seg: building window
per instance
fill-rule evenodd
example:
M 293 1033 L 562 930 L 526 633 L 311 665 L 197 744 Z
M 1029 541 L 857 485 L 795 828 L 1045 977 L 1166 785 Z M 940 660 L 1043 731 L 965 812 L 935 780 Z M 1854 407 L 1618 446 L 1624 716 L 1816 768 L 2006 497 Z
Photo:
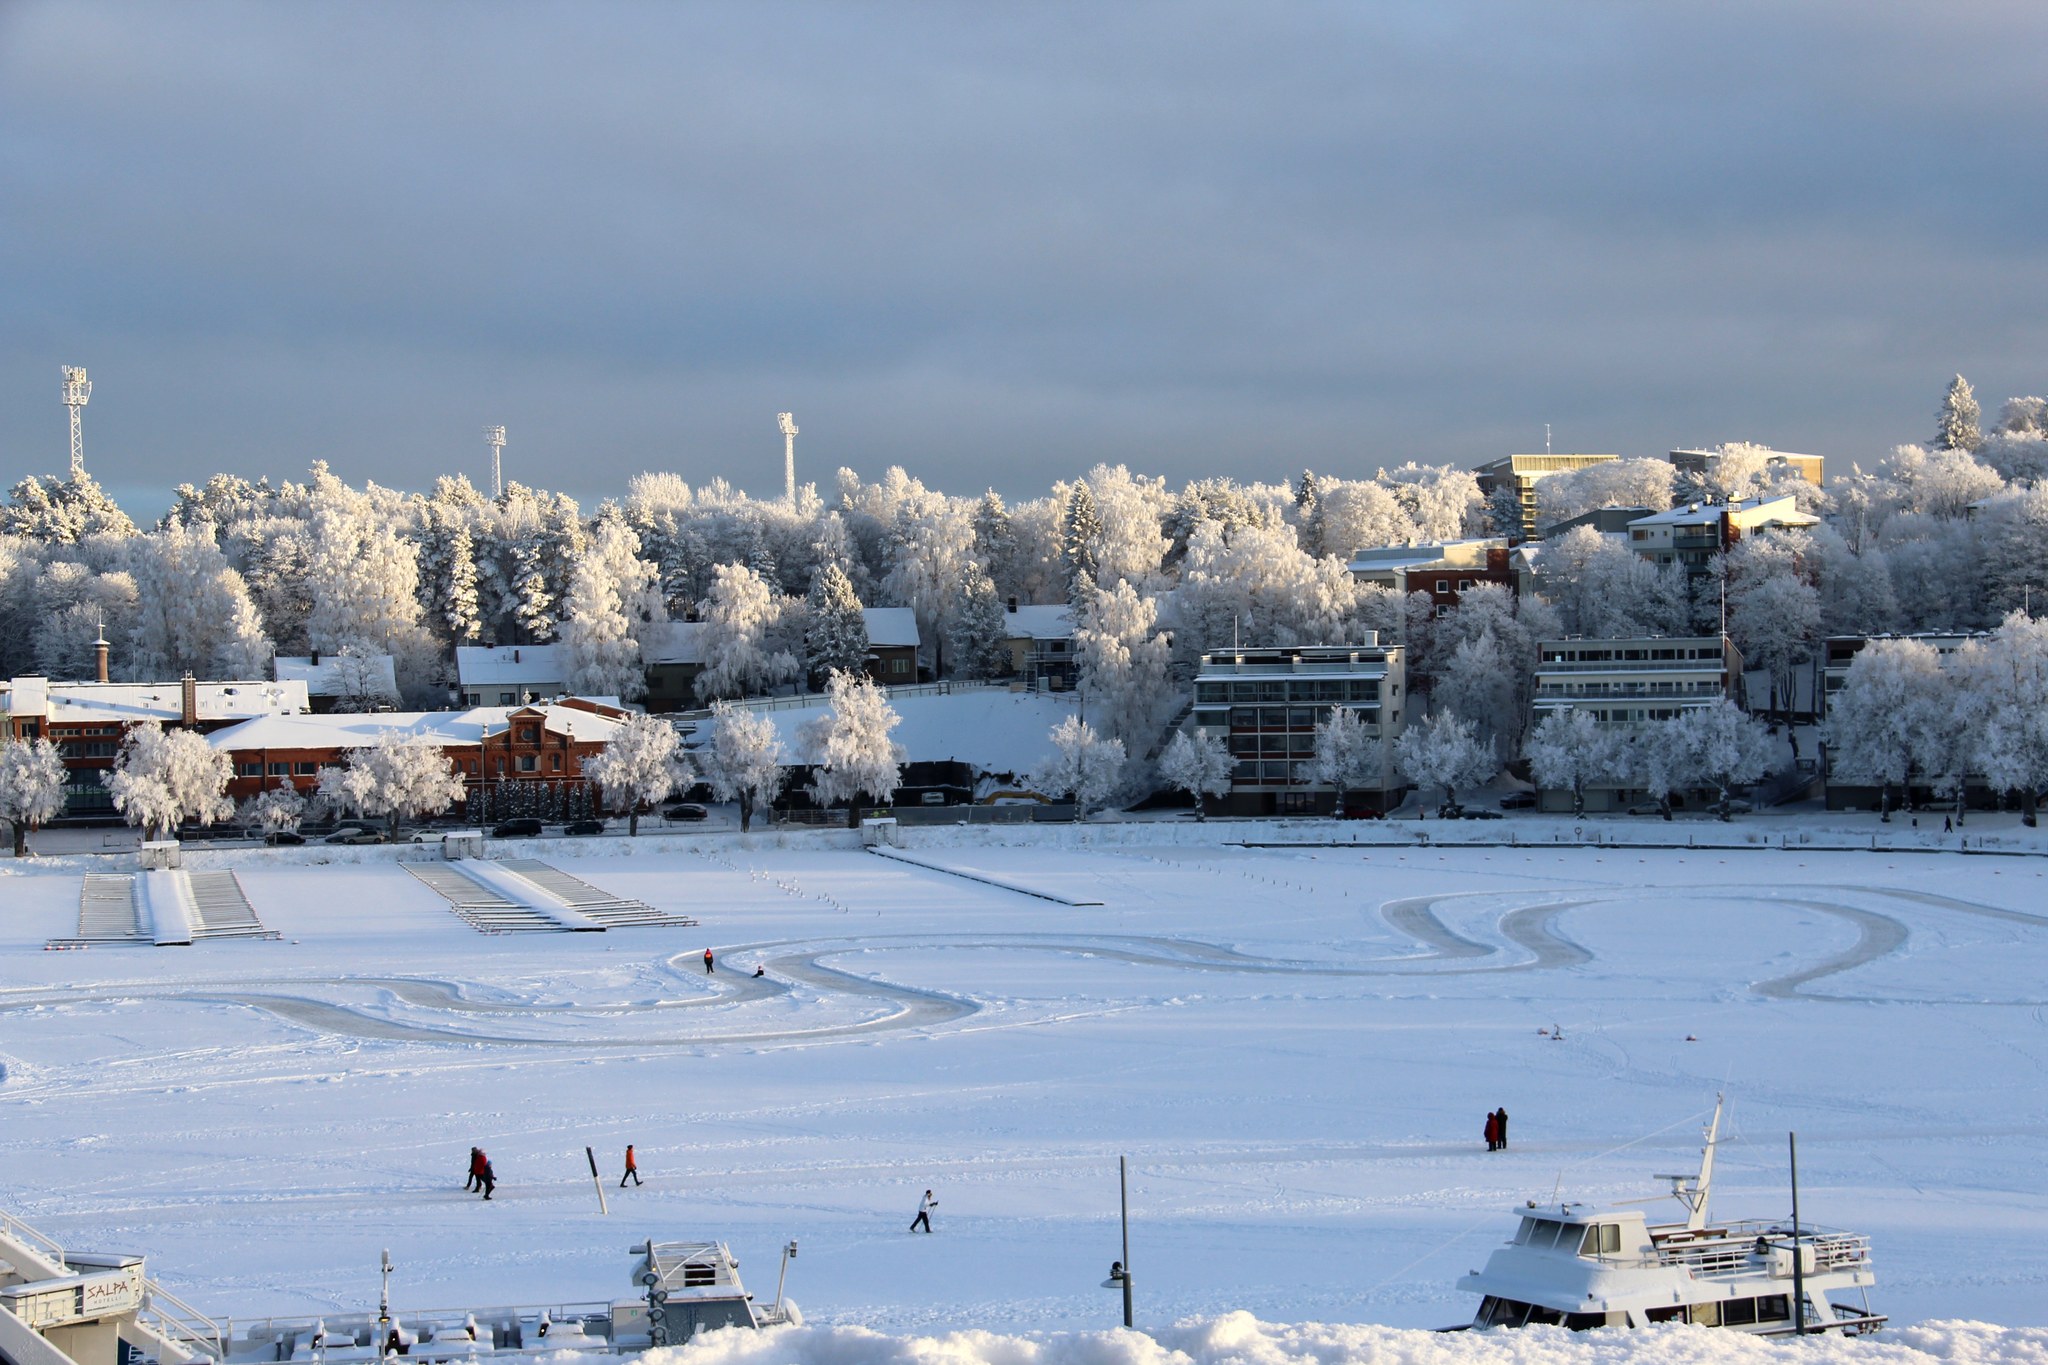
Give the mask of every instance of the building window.
M 908 672 L 908 661 L 901 658 L 895 658 L 890 661 L 890 673 L 895 674 L 904 674 Z
M 537 755 L 523 755 L 518 757 L 518 771 L 525 773 L 537 772 Z
M 518 739 L 521 744 L 534 744 L 539 742 L 539 733 L 537 727 L 529 725 L 520 727 Z
M 298 762 L 293 765 L 293 772 L 295 776 L 317 776 L 318 770 L 318 764 L 313 762 Z
M 1466 592 L 1471 590 L 1473 586 L 1473 580 L 1469 579 L 1460 579 L 1458 582 L 1458 591 L 1461 593 Z
M 498 701 L 500 705 L 512 705 L 516 704 L 517 698 L 515 692 L 505 691 L 501 691 L 498 695 Z
M 562 755 L 559 753 L 555 753 L 550 756 L 550 767 L 553 772 L 560 772 L 562 769 Z
M 1436 582 L 1436 592 L 1440 594 L 1449 592 L 1449 580 L 1445 579 L 1438 579 Z
M 259 762 L 244 762 L 236 765 L 237 776 L 250 777 L 261 777 L 263 773 L 263 764 Z

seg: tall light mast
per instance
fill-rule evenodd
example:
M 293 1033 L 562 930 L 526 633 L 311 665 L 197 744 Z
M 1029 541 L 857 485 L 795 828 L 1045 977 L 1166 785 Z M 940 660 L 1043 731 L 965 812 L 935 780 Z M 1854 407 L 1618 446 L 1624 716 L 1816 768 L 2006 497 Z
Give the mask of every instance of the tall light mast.
M 91 386 L 84 367 L 63 366 L 63 400 L 69 411 L 70 437 L 70 473 L 74 482 L 84 474 L 81 411 L 89 401 Z
M 492 465 L 493 495 L 494 499 L 502 496 L 503 491 L 502 474 L 502 451 L 506 441 L 506 428 L 501 425 L 484 427 L 484 434 L 492 450 Z
M 793 506 L 795 501 L 796 485 L 794 462 L 794 439 L 799 432 L 792 413 L 784 412 L 778 414 L 780 430 L 785 437 L 785 499 Z

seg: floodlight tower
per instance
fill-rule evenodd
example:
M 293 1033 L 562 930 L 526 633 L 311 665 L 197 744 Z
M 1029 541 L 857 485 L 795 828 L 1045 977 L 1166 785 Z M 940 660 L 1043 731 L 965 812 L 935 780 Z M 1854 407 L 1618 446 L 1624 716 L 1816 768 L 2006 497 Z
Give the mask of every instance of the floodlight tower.
M 81 411 L 88 403 L 91 391 L 91 385 L 84 367 L 63 366 L 63 401 L 69 410 L 70 430 L 70 469 L 72 480 L 77 480 L 84 472 Z
M 503 488 L 502 479 L 502 450 L 506 442 L 506 428 L 501 425 L 484 427 L 485 436 L 492 449 L 493 498 L 502 497 Z
M 795 501 L 796 486 L 793 449 L 794 438 L 799 433 L 791 412 L 778 413 L 779 428 L 785 437 L 785 493 L 787 501 L 793 505 Z

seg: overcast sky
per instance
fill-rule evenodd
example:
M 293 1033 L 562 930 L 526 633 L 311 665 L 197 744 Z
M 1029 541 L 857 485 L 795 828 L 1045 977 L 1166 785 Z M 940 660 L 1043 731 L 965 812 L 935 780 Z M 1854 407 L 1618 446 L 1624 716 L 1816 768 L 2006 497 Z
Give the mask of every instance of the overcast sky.
M 1360 474 L 1409 460 L 1466 464 L 1543 445 L 1637 455 L 1739 438 L 1868 464 L 1897 441 L 1926 438 L 1949 375 L 1965 372 L 1986 405 L 2047 388 L 2048 4 L 2016 3 L 1207 4 L 41 4 L 0 0 L 0 476 L 65 466 L 59 365 L 88 366 L 87 467 L 150 516 L 173 484 L 218 470 L 296 478 L 317 458 L 346 478 L 419 488 L 458 468 L 487 483 L 486 422 L 508 427 L 507 474 L 596 501 L 648 467 L 773 493 L 781 481 L 777 410 L 796 412 L 800 478 L 902 466 L 949 491 L 1031 494 L 1103 460 L 1170 477 Z

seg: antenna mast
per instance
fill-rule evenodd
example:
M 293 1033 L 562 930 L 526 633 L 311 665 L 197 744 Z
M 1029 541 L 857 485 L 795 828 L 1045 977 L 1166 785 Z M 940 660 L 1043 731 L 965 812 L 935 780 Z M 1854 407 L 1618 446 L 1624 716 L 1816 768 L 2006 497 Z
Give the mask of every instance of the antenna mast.
M 785 437 L 785 497 L 790 504 L 794 506 L 796 487 L 793 448 L 798 429 L 791 412 L 778 413 L 779 428 Z
M 1545 451 L 1546 455 L 1551 455 L 1551 424 L 1545 423 Z
M 91 388 L 86 369 L 82 367 L 63 366 L 63 401 L 69 410 L 70 442 L 70 474 L 74 482 L 84 474 L 81 412 L 89 400 Z
M 492 479 L 494 499 L 502 496 L 503 491 L 502 472 L 502 451 L 506 441 L 506 428 L 501 425 L 484 427 L 484 435 L 492 450 Z

